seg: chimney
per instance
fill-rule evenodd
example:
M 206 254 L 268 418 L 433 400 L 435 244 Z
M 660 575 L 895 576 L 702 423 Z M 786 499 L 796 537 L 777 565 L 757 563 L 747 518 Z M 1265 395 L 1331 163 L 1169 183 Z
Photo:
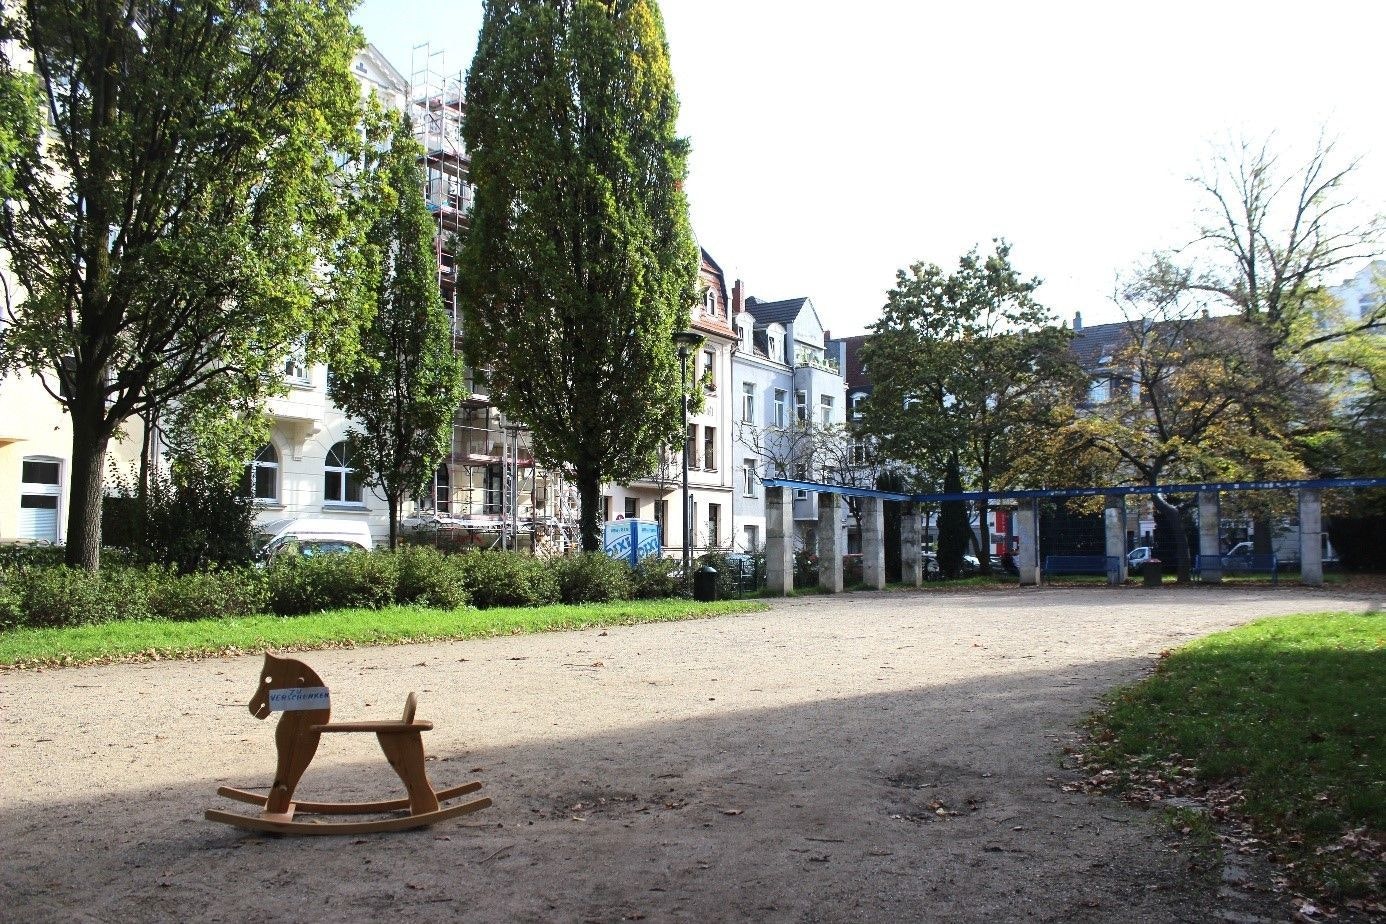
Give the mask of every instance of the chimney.
M 1080 311 L 1075 311 L 1073 322 L 1073 331 L 1077 333 L 1083 330 L 1082 316 Z
M 732 309 L 733 315 L 738 314 L 745 310 L 744 299 L 744 289 L 742 279 L 735 279 L 732 291 Z
M 829 329 L 824 329 L 823 335 L 825 343 L 826 343 L 832 340 L 831 333 Z

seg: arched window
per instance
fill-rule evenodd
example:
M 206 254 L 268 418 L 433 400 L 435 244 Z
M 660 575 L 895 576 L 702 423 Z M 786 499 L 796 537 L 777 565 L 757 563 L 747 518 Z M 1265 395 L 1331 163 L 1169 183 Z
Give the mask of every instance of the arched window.
M 241 479 L 240 488 L 242 495 L 250 497 L 257 501 L 278 501 L 278 483 L 279 465 L 277 453 L 273 445 L 267 443 L 260 449 L 244 471 Z
M 361 482 L 355 470 L 351 467 L 347 442 L 339 441 L 330 450 L 327 455 L 324 470 L 324 501 L 330 503 L 342 503 L 359 504 L 363 503 Z

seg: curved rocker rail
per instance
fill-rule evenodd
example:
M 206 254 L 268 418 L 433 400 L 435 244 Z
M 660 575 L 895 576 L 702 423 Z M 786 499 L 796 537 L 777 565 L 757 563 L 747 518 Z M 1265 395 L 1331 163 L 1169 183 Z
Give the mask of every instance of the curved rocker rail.
M 436 811 L 370 821 L 323 823 L 277 820 L 210 809 L 205 812 L 205 819 L 224 823 L 243 829 L 261 832 L 300 835 L 341 835 L 401 831 L 430 826 L 441 821 L 481 810 L 493 804 L 488 797 L 440 809 Z
M 296 811 L 308 814 L 373 814 L 410 809 L 410 801 L 406 798 L 372 802 L 316 802 L 294 801 Z M 233 800 L 265 808 L 269 796 L 224 786 L 218 788 L 217 794 Z M 483 784 L 478 780 L 454 787 L 437 791 L 435 795 L 440 802 L 481 789 Z

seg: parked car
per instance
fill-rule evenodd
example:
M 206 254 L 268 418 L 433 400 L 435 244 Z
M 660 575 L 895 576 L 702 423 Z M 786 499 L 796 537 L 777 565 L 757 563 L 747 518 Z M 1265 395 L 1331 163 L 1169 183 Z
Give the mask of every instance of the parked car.
M 368 524 L 362 521 L 321 518 L 301 518 L 279 525 L 272 538 L 260 551 L 258 557 L 263 562 L 282 555 L 296 555 L 309 556 L 367 550 L 374 546 Z
M 1139 569 L 1147 562 L 1155 559 L 1154 548 L 1147 546 L 1134 548 L 1127 556 L 1128 566 L 1132 569 Z

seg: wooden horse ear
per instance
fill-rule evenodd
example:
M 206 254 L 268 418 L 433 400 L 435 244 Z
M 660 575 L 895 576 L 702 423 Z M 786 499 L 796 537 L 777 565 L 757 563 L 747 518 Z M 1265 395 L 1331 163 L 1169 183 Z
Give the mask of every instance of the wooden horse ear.
M 417 698 L 415 692 L 408 693 L 402 717 L 403 724 L 408 725 L 413 723 L 415 716 L 417 704 Z

